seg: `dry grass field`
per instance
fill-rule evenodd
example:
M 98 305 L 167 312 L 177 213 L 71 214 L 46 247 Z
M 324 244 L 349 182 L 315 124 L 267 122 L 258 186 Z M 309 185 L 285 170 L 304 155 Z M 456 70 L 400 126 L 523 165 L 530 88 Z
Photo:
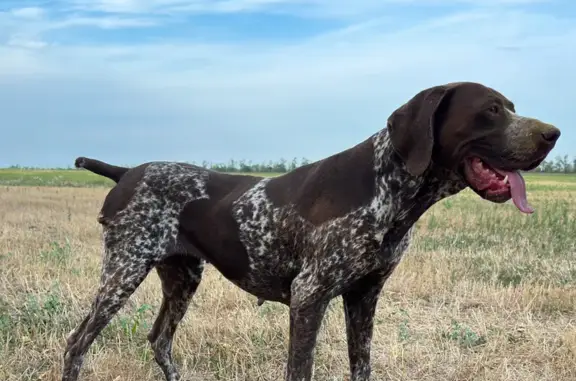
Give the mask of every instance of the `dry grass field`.
M 437 204 L 422 217 L 412 246 L 386 285 L 380 299 L 373 343 L 374 380 L 447 380 L 517 381 L 576 380 L 576 178 L 570 176 L 528 176 L 529 198 L 537 213 L 524 216 L 510 204 L 496 205 L 483 201 L 468 191 Z M 82 319 L 96 290 L 100 269 L 100 228 L 95 219 L 107 190 L 103 187 L 84 188 L 1 186 L 0 195 L 0 381 L 59 380 L 66 335 Z M 185 380 L 282 380 L 286 355 L 288 324 L 287 307 L 271 302 L 257 308 L 255 299 L 225 280 L 209 266 L 195 299 L 177 333 L 173 351 Z M 163 380 L 145 338 L 158 310 L 161 297 L 158 277 L 153 271 L 122 311 L 102 333 L 86 357 L 81 380 L 132 381 Z M 348 380 L 348 365 L 341 299 L 336 298 L 329 309 L 317 345 L 315 369 L 316 380 Z

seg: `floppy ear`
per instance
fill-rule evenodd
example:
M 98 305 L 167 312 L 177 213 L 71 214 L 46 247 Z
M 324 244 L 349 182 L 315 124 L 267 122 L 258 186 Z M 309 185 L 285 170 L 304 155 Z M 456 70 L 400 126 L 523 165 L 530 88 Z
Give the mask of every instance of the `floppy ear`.
M 422 91 L 416 95 L 408 102 L 393 112 L 388 119 L 387 127 L 393 148 L 404 162 L 409 173 L 415 176 L 419 176 L 427 169 L 431 162 L 434 143 L 434 124 L 436 113 L 441 103 L 445 97 L 449 88 L 446 86 L 437 86 Z

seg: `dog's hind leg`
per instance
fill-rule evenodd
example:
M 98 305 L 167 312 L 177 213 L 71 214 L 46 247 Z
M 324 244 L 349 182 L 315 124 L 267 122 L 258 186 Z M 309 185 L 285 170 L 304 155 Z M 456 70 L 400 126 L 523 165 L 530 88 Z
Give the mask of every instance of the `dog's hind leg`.
M 173 338 L 178 325 L 184 316 L 201 280 L 204 264 L 202 260 L 188 255 L 172 255 L 161 262 L 155 267 L 162 283 L 163 299 L 162 304 L 156 320 L 148 336 L 155 355 L 155 359 L 165 375 L 167 381 L 179 381 L 180 377 L 172 358 L 172 348 Z
M 99 288 L 91 306 L 91 310 L 79 326 L 71 332 L 67 340 L 67 346 L 64 354 L 63 381 L 77 381 L 80 372 L 84 356 L 95 339 L 138 287 L 156 263 L 161 254 L 159 240 L 152 233 L 126 227 L 106 232 L 104 243 L 104 257 Z

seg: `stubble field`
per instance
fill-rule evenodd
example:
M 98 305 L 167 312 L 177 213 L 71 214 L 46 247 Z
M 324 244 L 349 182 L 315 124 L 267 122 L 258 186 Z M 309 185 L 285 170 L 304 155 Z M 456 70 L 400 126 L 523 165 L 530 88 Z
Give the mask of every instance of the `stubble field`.
M 528 175 L 529 199 L 537 213 L 526 217 L 510 204 L 496 205 L 481 200 L 468 190 L 437 204 L 421 218 L 411 248 L 385 286 L 379 302 L 373 344 L 373 376 L 375 380 L 486 380 L 559 380 L 576 380 L 576 177 L 565 175 Z M 100 228 L 95 219 L 107 190 L 105 183 L 79 177 L 70 183 L 49 176 L 27 181 L 0 174 L 0 190 L 0 380 L 59 380 L 66 335 L 84 318 L 96 289 L 100 271 Z M 188 312 L 175 336 L 174 355 L 185 380 L 282 380 L 286 355 L 288 327 L 288 308 L 272 302 L 257 308 L 256 299 L 227 282 L 210 266 Z M 154 270 L 91 348 L 84 362 L 82 381 L 163 380 L 146 338 L 162 300 L 159 281 Z M 318 340 L 315 367 L 316 380 L 348 380 L 348 363 L 341 299 L 332 302 Z M 95 187 L 80 187 L 82 181 Z

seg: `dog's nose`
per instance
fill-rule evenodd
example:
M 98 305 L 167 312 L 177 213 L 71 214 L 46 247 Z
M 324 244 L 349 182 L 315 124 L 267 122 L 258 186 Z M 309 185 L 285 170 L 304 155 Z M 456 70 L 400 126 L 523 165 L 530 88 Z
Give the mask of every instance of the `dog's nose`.
M 541 132 L 541 135 L 544 140 L 548 143 L 554 143 L 557 141 L 561 134 L 560 130 L 552 126 L 548 126 L 550 127 Z
M 535 128 L 533 132 L 535 140 L 542 148 L 546 147 L 547 150 L 552 146 L 554 146 L 556 142 L 559 138 L 561 134 L 560 130 L 554 126 L 543 122 L 537 121 L 534 126 Z

